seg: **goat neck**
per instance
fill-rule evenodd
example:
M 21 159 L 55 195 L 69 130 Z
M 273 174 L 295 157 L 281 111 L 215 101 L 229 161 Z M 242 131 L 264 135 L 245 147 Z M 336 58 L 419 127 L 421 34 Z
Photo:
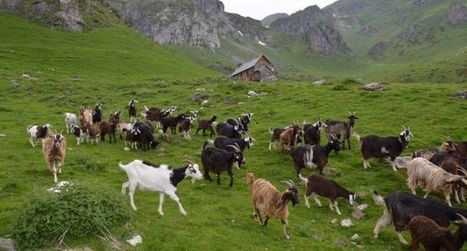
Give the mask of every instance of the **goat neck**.
M 172 173 L 170 177 L 171 184 L 175 187 L 182 181 L 185 179 L 186 175 L 186 169 L 189 167 L 187 166 L 184 167 L 175 169 L 172 169 Z

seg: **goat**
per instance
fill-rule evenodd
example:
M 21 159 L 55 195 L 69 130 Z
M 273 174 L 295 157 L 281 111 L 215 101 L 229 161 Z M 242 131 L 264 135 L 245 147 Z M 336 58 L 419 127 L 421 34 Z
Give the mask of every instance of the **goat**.
M 384 211 L 383 214 L 377 222 L 373 232 L 375 238 L 378 238 L 381 227 L 385 227 L 393 223 L 395 228 L 396 233 L 401 243 L 408 245 L 407 241 L 402 236 L 401 232 L 408 229 L 408 224 L 412 218 L 418 215 L 422 215 L 435 221 L 440 227 L 448 227 L 452 221 L 455 221 L 460 219 L 458 215 L 467 216 L 467 210 L 460 208 L 454 208 L 435 200 L 425 199 L 409 193 L 399 192 L 393 193 L 384 198 L 376 192 L 373 192 L 373 198 L 376 204 L 384 207 Z
M 452 192 L 452 184 L 467 185 L 467 180 L 461 176 L 452 174 L 447 172 L 441 168 L 432 163 L 428 160 L 419 157 L 412 160 L 408 163 L 407 168 L 407 175 L 408 173 L 407 183 L 411 191 L 415 196 L 417 186 L 419 186 L 426 192 L 424 198 L 425 198 L 433 191 L 437 191 L 441 192 L 444 196 L 448 205 L 452 206 L 450 200 L 450 196 Z
M 90 125 L 86 127 L 87 135 L 90 140 L 92 146 L 95 141 L 96 145 L 99 141 L 100 131 L 100 127 L 96 126 L 97 125 L 91 126 Z
M 347 122 L 331 120 L 326 120 L 325 123 L 327 125 L 326 130 L 327 135 L 331 134 L 337 136 L 338 139 L 342 140 L 343 145 L 343 149 L 345 149 L 345 141 L 347 141 L 348 147 L 348 149 L 351 149 L 350 140 L 351 133 L 351 129 L 353 128 L 358 117 L 356 117 L 355 112 L 350 113 L 349 111 L 348 121 Z
M 95 124 L 100 123 L 102 120 L 102 105 L 100 103 L 96 103 L 96 104 L 93 110 L 92 111 L 92 122 Z
M 170 128 L 171 130 L 171 132 L 174 136 L 176 133 L 176 128 L 180 122 L 181 123 L 184 120 L 186 116 L 184 114 L 180 114 L 175 117 L 169 116 L 168 116 L 161 119 L 160 122 L 162 126 L 162 129 L 164 133 L 167 133 L 167 129 Z
M 150 128 L 146 123 L 140 122 L 136 122 L 133 127 L 137 129 L 141 132 L 141 136 L 139 138 L 139 142 L 142 146 L 143 150 L 156 149 L 157 145 L 159 144 L 156 140 L 152 134 L 151 126 Z
M 120 132 L 120 139 L 123 139 L 123 135 L 132 130 L 133 128 L 133 123 L 131 123 L 119 122 L 116 127 L 116 130 Z
M 434 220 L 421 215 L 416 216 L 410 220 L 408 227 L 411 233 L 412 242 L 411 243 L 411 250 L 417 250 L 420 242 L 426 250 L 440 250 L 453 251 L 461 249 L 467 237 L 467 220 L 461 214 L 457 215 L 463 220 L 453 222 L 460 225 L 454 234 L 447 228 L 438 226 Z
M 215 147 L 227 150 L 231 149 L 230 145 L 231 146 L 234 145 L 238 147 L 239 148 L 242 153 L 246 147 L 247 148 L 250 149 L 253 145 L 253 140 L 251 137 L 247 137 L 243 139 L 234 139 L 223 136 L 220 136 L 215 139 L 212 143 Z
M 55 134 L 50 137 L 46 138 L 43 142 L 43 151 L 46 162 L 48 166 L 49 171 L 53 173 L 54 181 L 56 184 L 58 181 L 57 173 L 62 173 L 62 167 L 64 163 L 66 152 L 66 141 L 63 135 L 61 134 Z
M 241 139 L 242 137 L 241 132 L 240 134 L 240 129 L 238 125 L 233 126 L 227 123 L 218 123 L 216 127 L 217 135 L 221 136 L 225 136 L 229 138 L 234 138 Z
M 84 127 L 92 126 L 93 124 L 93 111 L 89 108 L 85 108 L 83 105 L 80 109 L 79 122 L 81 126 L 86 126 Z
M 137 116 L 137 112 L 136 105 L 138 102 L 137 100 L 131 100 L 130 102 L 129 100 L 128 106 L 129 106 L 128 110 L 130 121 L 132 122 L 136 121 L 137 117 L 135 116 Z
M 190 140 L 192 139 L 190 135 L 190 133 L 192 126 L 192 121 L 196 119 L 195 117 L 190 116 L 188 117 L 187 117 L 180 123 L 179 128 L 179 132 L 185 139 Z
M 72 130 L 73 134 L 76 138 L 77 145 L 80 145 L 81 142 L 82 144 L 87 136 L 88 136 L 87 129 L 83 127 L 81 127 L 77 125 L 73 124 L 71 127 L 71 132 Z
M 323 173 L 323 169 L 328 162 L 328 158 L 329 154 L 334 149 L 337 153 L 340 149 L 340 144 L 338 140 L 333 136 L 329 138 L 329 141 L 326 146 L 312 145 L 314 146 L 308 145 L 303 145 L 296 148 L 293 150 L 292 155 L 294 162 L 294 166 L 296 170 L 297 176 L 301 173 L 301 169 L 317 167 L 321 175 Z
M 32 146 L 35 147 L 38 140 L 42 140 L 46 138 L 51 133 L 52 125 L 51 125 L 47 123 L 41 127 L 40 127 L 36 125 L 29 125 L 27 128 L 27 133 L 29 137 L 29 141 Z
M 248 132 L 249 130 L 248 126 L 251 121 L 252 117 L 255 114 L 253 113 L 249 113 L 249 112 L 245 114 L 242 114 L 242 117 L 235 119 L 231 118 L 226 120 L 226 124 L 227 123 L 233 126 L 238 126 L 239 130 L 241 131 Z
M 327 125 L 320 120 L 319 120 L 313 124 L 306 124 L 305 122 L 304 129 L 304 143 L 310 145 L 319 145 L 320 143 L 320 133 L 323 127 L 327 127 Z
M 125 139 L 125 146 L 126 148 L 129 143 L 131 148 L 136 150 L 138 148 L 137 145 L 140 140 L 141 142 L 141 136 L 142 134 L 140 130 L 136 128 L 134 128 L 127 132 Z
M 99 124 L 100 130 L 100 137 L 102 142 L 105 142 L 105 135 L 108 134 L 109 136 L 109 143 L 112 143 L 112 139 L 113 137 L 113 142 L 116 143 L 116 138 L 115 134 L 116 130 L 117 122 L 115 121 L 111 123 L 107 122 L 104 121 Z
M 430 159 L 438 152 L 446 152 L 450 153 L 454 151 L 455 151 L 455 145 L 451 140 L 447 140 L 446 142 L 445 140 L 439 148 L 425 149 L 416 150 L 413 154 L 411 158 L 422 157 L 426 159 Z
M 176 109 L 177 108 L 173 106 L 163 109 L 162 109 L 154 107 L 148 108 L 145 106 L 144 105 L 144 110 L 142 113 L 146 120 L 153 121 L 159 123 L 161 119 L 173 113 Z
M 133 209 L 137 210 L 134 201 L 134 194 L 137 188 L 157 192 L 159 192 L 160 198 L 158 212 L 162 217 L 164 214 L 162 208 L 165 194 L 177 203 L 181 214 L 186 216 L 187 214 L 182 205 L 179 198 L 176 194 L 178 184 L 186 178 L 190 177 L 194 180 L 198 180 L 202 179 L 202 175 L 197 164 L 191 159 L 189 159 L 186 166 L 180 168 L 172 169 L 167 164 L 155 165 L 149 162 L 139 160 L 135 160 L 126 165 L 119 163 L 119 167 L 124 171 L 125 171 L 128 177 L 128 181 L 122 184 L 122 193 L 125 194 L 128 188 L 129 192 L 130 203 Z
M 223 171 L 227 171 L 230 177 L 230 181 L 229 186 L 232 187 L 233 185 L 233 172 L 232 167 L 236 161 L 238 167 L 245 163 L 243 156 L 240 151 L 236 146 L 230 146 L 235 150 L 234 152 L 221 149 L 213 147 L 208 147 L 202 150 L 201 156 L 201 160 L 203 165 L 204 171 L 204 178 L 211 182 L 211 178 L 208 172 L 212 171 L 216 174 L 217 180 L 217 184 L 220 185 L 220 173 Z
M 292 151 L 295 146 L 296 145 L 301 142 L 302 142 L 303 132 L 300 127 L 297 127 L 293 126 L 288 128 L 280 134 L 279 139 L 279 141 L 281 145 L 281 151 L 282 155 L 285 151 L 285 147 L 283 146 L 287 145 L 288 149 Z
M 76 114 L 70 113 L 65 113 L 64 115 L 64 119 L 66 127 L 66 130 L 67 134 L 70 133 L 72 133 L 72 125 L 76 125 L 77 123 L 77 118 Z
M 320 175 L 313 174 L 306 178 L 299 174 L 299 178 L 304 182 L 307 190 L 304 196 L 305 202 L 306 207 L 310 208 L 308 197 L 312 196 L 319 207 L 323 206 L 322 205 L 316 195 L 327 197 L 329 200 L 329 207 L 333 212 L 335 208 L 337 214 L 341 215 L 336 198 L 341 197 L 348 200 L 350 205 L 354 206 L 356 197 L 354 193 L 346 189 L 333 180 L 329 180 L 324 177 Z
M 280 218 L 283 226 L 283 231 L 286 238 L 290 240 L 290 236 L 288 232 L 288 217 L 289 213 L 288 208 L 288 202 L 291 201 L 294 206 L 299 203 L 298 189 L 292 180 L 285 181 L 281 181 L 287 185 L 287 190 L 281 193 L 269 182 L 264 179 L 255 179 L 253 173 L 248 172 L 246 175 L 246 179 L 251 193 L 251 197 L 254 210 L 253 215 L 255 219 L 259 219 L 261 225 L 266 226 L 270 218 Z M 265 219 L 263 222 L 263 215 Z
M 271 152 L 273 146 L 275 149 L 277 145 L 277 143 L 279 140 L 281 133 L 285 131 L 288 127 L 286 128 L 277 128 L 273 129 L 269 128 L 269 131 L 271 135 L 271 137 L 268 148 Z M 298 125 L 294 125 L 297 127 L 298 127 Z
M 396 157 L 400 156 L 404 148 L 407 148 L 411 137 L 414 137 L 409 128 L 405 129 L 400 133 L 398 137 L 383 137 L 372 135 L 364 137 L 360 140 L 361 146 L 361 152 L 363 159 L 363 163 L 364 169 L 371 167 L 368 160 L 371 158 L 381 158 L 389 156 L 392 163 L 392 167 L 394 171 L 397 171 L 394 161 Z
M 217 123 L 217 116 L 215 115 L 210 118 L 212 119 L 206 120 L 199 120 L 198 127 L 196 133 L 197 136 L 198 134 L 198 133 L 201 129 L 203 132 L 203 136 L 206 136 L 205 132 L 208 130 L 211 132 L 210 135 L 210 137 L 212 137 L 214 133 L 214 128 L 216 127 Z

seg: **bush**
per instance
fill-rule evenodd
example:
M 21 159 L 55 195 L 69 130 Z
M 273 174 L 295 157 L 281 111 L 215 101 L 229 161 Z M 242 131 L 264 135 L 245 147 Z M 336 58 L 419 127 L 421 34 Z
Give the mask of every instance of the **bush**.
M 19 249 L 24 249 L 39 248 L 56 244 L 64 241 L 69 238 L 78 238 L 90 237 L 94 235 L 102 235 L 110 229 L 114 230 L 125 225 L 130 219 L 130 210 L 123 201 L 119 197 L 108 193 L 108 191 L 94 191 L 78 185 L 65 187 L 60 193 L 50 193 L 28 202 L 26 206 L 19 212 L 13 227 L 14 231 L 13 236 L 16 241 Z

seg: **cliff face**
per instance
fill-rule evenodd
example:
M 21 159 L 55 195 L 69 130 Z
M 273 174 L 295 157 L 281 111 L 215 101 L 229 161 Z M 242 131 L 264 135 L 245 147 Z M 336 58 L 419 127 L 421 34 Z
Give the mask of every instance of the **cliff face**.
M 462 25 L 467 23 L 467 7 L 466 7 L 460 3 L 454 3 L 450 5 L 448 16 L 449 22 L 449 23 L 453 25 Z
M 301 11 L 300 11 L 287 17 L 281 18 L 272 23 L 270 27 L 284 33 L 286 33 L 301 37 L 311 50 L 320 54 L 326 55 L 330 55 L 332 51 L 338 51 L 351 56 L 351 51 L 343 39 L 340 33 L 336 27 L 335 19 L 330 11 L 323 10 L 316 6 L 311 6 Z

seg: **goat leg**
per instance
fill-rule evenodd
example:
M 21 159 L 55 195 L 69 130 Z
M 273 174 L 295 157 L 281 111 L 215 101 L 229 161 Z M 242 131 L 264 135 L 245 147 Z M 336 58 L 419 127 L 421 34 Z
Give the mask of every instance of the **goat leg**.
M 168 196 L 178 204 L 180 213 L 185 216 L 187 215 L 187 213 L 184 209 L 178 197 L 175 193 L 176 192 L 172 192 L 168 193 Z
M 265 220 L 263 225 L 266 226 L 267 226 L 268 220 L 269 220 L 269 216 L 265 216 Z
M 160 195 L 159 205 L 158 212 L 160 216 L 163 216 L 164 215 L 162 207 L 163 205 L 165 195 L 162 191 L 159 195 Z
M 290 236 L 288 232 L 288 225 L 287 220 L 281 219 L 282 224 L 283 226 L 283 230 L 284 234 L 289 241 L 290 237 Z
M 233 185 L 233 174 L 231 170 L 230 169 L 228 173 L 230 177 L 230 182 L 229 186 L 232 187 Z

